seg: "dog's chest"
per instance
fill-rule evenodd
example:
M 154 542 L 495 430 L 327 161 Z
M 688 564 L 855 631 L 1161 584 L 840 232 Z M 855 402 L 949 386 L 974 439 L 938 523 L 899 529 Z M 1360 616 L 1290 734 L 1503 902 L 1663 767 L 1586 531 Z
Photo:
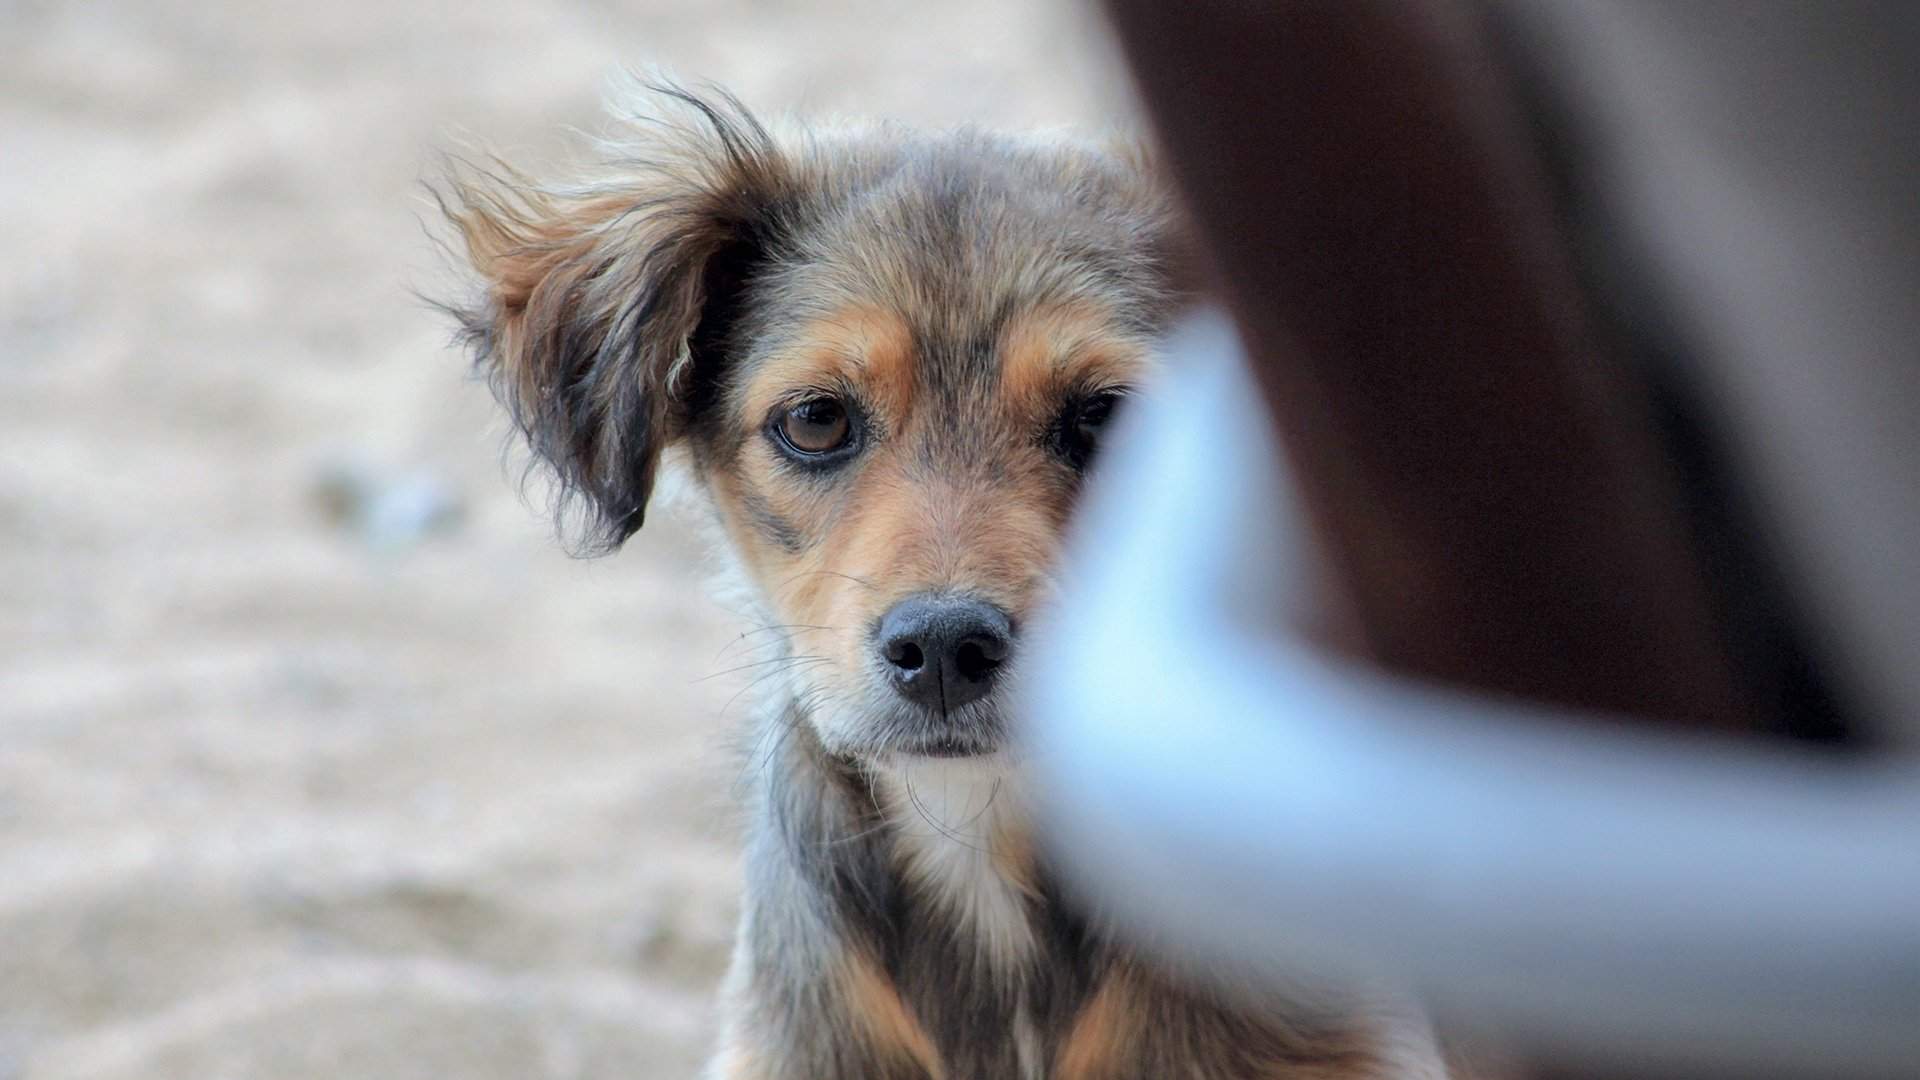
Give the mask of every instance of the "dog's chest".
M 1070 950 L 1038 920 L 1018 932 L 1025 940 L 1015 964 L 1006 964 L 953 933 L 946 913 L 922 908 L 913 911 L 903 923 L 895 954 L 898 987 L 904 1001 L 926 1031 L 944 1066 L 942 1074 L 950 1080 L 1044 1080 L 1054 1075 L 1052 1066 L 1075 1008 L 1086 996 L 1074 975 L 1082 967 L 1066 954 Z
M 922 761 L 897 767 L 885 778 L 884 791 L 894 822 L 894 862 L 915 901 L 933 916 L 948 921 L 968 967 L 1009 974 L 1030 965 L 1035 960 L 1034 883 L 1022 802 L 1012 780 L 1000 769 L 968 762 Z
M 1010 781 L 996 770 L 966 763 L 923 762 L 891 774 L 882 789 L 895 823 L 894 859 L 909 898 L 894 946 L 900 990 L 945 1058 L 950 1076 L 1039 1080 L 1047 1076 L 1064 1021 L 1081 992 L 1078 936 L 1066 933 L 1041 891 L 1029 848 L 1022 800 Z

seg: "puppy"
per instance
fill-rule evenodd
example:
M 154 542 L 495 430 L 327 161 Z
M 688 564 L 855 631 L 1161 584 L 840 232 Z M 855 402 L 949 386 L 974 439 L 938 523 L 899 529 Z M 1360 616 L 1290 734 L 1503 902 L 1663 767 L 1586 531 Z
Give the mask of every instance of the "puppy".
M 1327 1002 L 1232 1000 L 1137 955 L 1059 889 L 1028 833 L 1012 752 L 1008 689 L 1020 669 L 1019 635 L 1047 594 L 1058 543 L 1110 419 L 1152 367 L 1155 341 L 1175 309 L 1176 235 L 1166 196 L 1137 153 L 1097 145 L 960 131 L 926 135 L 889 126 L 772 134 L 731 98 L 658 88 L 651 101 L 681 118 L 642 120 L 581 185 L 538 185 L 518 175 L 457 175 L 442 194 L 482 287 L 457 313 L 477 363 L 533 449 L 581 511 L 585 546 L 608 551 L 639 529 L 663 458 L 684 469 L 741 582 L 766 655 L 746 783 L 750 791 L 746 893 L 712 1077 L 756 1080 L 1351 1077 L 1438 1074 L 1376 1023 Z

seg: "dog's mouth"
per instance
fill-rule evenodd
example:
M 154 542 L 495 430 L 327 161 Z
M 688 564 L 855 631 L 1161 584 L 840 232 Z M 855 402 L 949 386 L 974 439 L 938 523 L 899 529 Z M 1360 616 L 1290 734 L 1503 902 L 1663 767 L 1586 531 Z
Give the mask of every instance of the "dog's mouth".
M 884 721 L 870 729 L 870 747 L 881 755 L 933 759 L 965 759 L 992 755 L 1004 749 L 1007 739 L 1003 713 L 988 702 L 982 702 L 952 713 L 936 713 L 919 710 L 891 710 Z
M 994 753 L 998 748 L 994 741 L 984 739 L 947 736 L 918 740 L 901 747 L 898 752 L 914 756 L 947 759 L 953 759 L 985 756 Z
M 812 682 L 801 682 L 794 687 L 795 696 L 827 748 L 835 754 L 877 762 L 893 759 L 959 760 L 986 757 L 1005 751 L 1013 740 L 1005 693 L 993 693 L 952 709 L 926 707 L 907 701 L 890 686 L 868 682 L 849 693 L 828 682 L 821 691 Z

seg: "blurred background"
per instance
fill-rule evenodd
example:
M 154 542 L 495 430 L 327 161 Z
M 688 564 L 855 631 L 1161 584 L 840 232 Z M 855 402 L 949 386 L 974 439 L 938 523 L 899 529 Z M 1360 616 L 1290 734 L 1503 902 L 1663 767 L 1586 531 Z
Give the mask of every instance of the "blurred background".
M 611 74 L 628 65 L 726 85 L 761 110 L 1019 126 L 1110 124 L 1130 108 L 1088 12 L 1009 0 L 950 5 L 329 0 L 325 3 L 0 0 L 0 574 L 0 1078 L 690 1076 L 709 1043 L 712 995 L 729 947 L 737 879 L 725 731 L 740 715 L 737 626 L 700 588 L 697 551 L 664 514 L 614 558 L 572 561 L 517 484 L 520 456 L 439 316 L 414 296 L 458 288 L 425 232 L 436 229 L 420 188 L 440 150 L 481 143 L 535 170 L 576 154 Z

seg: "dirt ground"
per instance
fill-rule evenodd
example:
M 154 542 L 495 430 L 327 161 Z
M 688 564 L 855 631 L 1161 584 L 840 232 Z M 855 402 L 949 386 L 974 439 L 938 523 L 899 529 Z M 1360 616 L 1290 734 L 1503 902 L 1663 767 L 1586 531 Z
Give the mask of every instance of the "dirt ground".
M 533 164 L 568 153 L 567 126 L 596 129 L 598 94 L 617 67 L 651 65 L 730 86 L 758 108 L 1026 126 L 1099 123 L 1124 115 L 1124 98 L 1083 10 L 1011 0 L 948 5 L 568 2 L 0 0 L 0 1079 L 689 1077 L 714 1028 L 710 1000 L 728 948 L 737 878 L 722 730 L 739 715 L 736 626 L 699 588 L 695 545 L 660 518 L 616 558 L 570 561 L 514 485 L 501 422 L 413 287 L 442 287 L 418 185 L 441 147 L 478 140 Z

